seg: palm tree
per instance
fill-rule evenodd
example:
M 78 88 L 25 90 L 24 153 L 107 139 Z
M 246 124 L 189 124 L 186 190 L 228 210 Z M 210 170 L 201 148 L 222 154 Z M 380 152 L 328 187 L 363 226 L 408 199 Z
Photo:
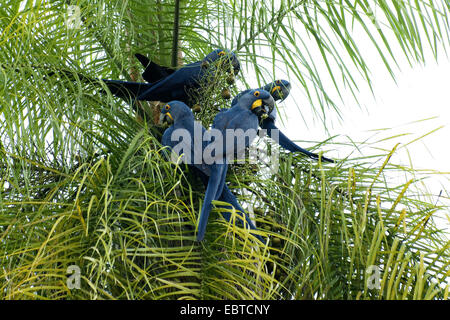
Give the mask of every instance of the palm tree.
M 412 63 L 423 62 L 426 49 L 435 53 L 449 44 L 448 1 L 314 1 L 310 0 L 250 1 L 181 0 L 79 1 L 60 0 L 28 1 L 9 0 L 0 5 L 0 98 L 0 297 L 7 299 L 448 299 L 449 239 L 435 222 L 436 212 L 444 210 L 427 198 L 420 186 L 421 174 L 390 162 L 396 148 L 365 157 L 347 157 L 332 165 L 310 161 L 299 155 L 281 153 L 277 170 L 268 170 L 266 162 L 232 164 L 227 179 L 229 186 L 255 218 L 258 227 L 269 240 L 264 246 L 237 224 L 224 222 L 217 208 L 212 212 L 206 238 L 202 243 L 195 242 L 195 227 L 205 188 L 185 166 L 166 161 L 159 141 L 160 129 L 153 121 L 158 105 L 138 104 L 139 117 L 129 105 L 111 96 L 100 81 L 87 79 L 140 79 L 141 68 L 133 54 L 144 53 L 157 63 L 173 66 L 199 60 L 212 49 L 222 47 L 235 50 L 243 65 L 242 75 L 231 89 L 236 94 L 241 88 L 260 86 L 282 74 L 300 85 L 317 116 L 326 126 L 328 114 L 340 115 L 341 91 L 350 90 L 357 103 L 360 83 L 371 84 L 370 71 L 358 39 L 352 36 L 358 31 L 375 46 L 387 70 L 393 75 L 397 56 L 391 47 L 395 44 Z M 226 79 L 219 78 L 213 87 L 206 88 L 197 117 L 207 126 L 218 108 L 228 106 L 221 94 Z M 401 173 L 408 177 L 403 184 L 390 180 L 390 173 Z M 331 139 L 317 144 L 322 150 L 339 148 Z M 275 150 L 268 140 L 260 139 L 261 147 Z M 255 75 L 257 84 L 245 77 L 250 73 Z M 79 274 L 81 282 L 72 281 Z

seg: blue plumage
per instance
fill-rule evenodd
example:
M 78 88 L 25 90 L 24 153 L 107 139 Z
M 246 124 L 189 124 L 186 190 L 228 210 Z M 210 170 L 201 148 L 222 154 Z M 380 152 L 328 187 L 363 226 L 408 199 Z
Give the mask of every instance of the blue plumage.
M 292 141 L 277 128 L 275 124 L 276 116 L 276 110 L 274 107 L 269 113 L 267 118 L 263 119 L 259 118 L 261 128 L 266 130 L 269 137 L 275 138 L 275 130 L 279 131 L 278 132 L 278 138 L 276 142 L 282 147 L 287 150 L 291 152 L 300 152 L 315 160 L 319 159 L 319 155 L 311 152 L 300 147 Z M 284 100 L 290 94 L 291 85 L 288 81 L 284 80 L 277 80 L 267 84 L 258 90 L 265 90 L 270 92 L 275 101 Z M 232 101 L 232 107 L 236 104 L 241 95 L 251 90 L 246 90 L 237 95 Z M 320 158 L 324 161 L 334 163 L 334 160 L 333 160 L 323 156 Z
M 316 160 L 318 155 L 301 148 L 284 135 L 275 125 L 276 113 L 274 106 L 274 101 L 284 100 L 290 94 L 291 84 L 285 80 L 278 80 L 268 84 L 259 89 L 253 90 L 246 90 L 240 93 L 233 99 L 231 108 L 222 111 L 217 114 L 212 125 L 212 130 L 207 132 L 200 124 L 196 122 L 192 113 L 188 106 L 193 103 L 191 93 L 200 87 L 202 80 L 207 78 L 216 68 L 216 61 L 223 58 L 221 65 L 236 73 L 240 71 L 240 64 L 234 53 L 218 49 L 209 54 L 201 61 L 189 64 L 177 70 L 160 66 L 141 55 L 135 55 L 146 69 L 142 75 L 148 83 L 131 82 L 116 80 L 104 80 L 113 94 L 124 99 L 156 101 L 170 101 L 161 112 L 162 117 L 172 121 L 173 125 L 163 132 L 162 144 L 171 148 L 178 155 L 184 154 L 184 159 L 199 175 L 206 187 L 205 197 L 198 221 L 197 241 L 203 240 L 213 200 L 218 200 L 230 203 L 245 220 L 250 229 L 255 230 L 254 224 L 239 204 L 225 183 L 229 160 L 236 157 L 240 157 L 256 136 L 258 127 L 265 129 L 270 137 L 275 138 L 275 130 L 278 131 L 278 143 L 285 149 L 292 152 L 300 152 Z M 202 137 L 213 131 L 220 134 L 220 138 L 212 137 L 212 141 L 203 141 Z M 182 141 L 172 141 L 172 135 L 183 130 L 188 135 L 178 134 Z M 221 212 L 228 222 L 232 218 L 229 213 Z M 240 130 L 239 134 L 228 136 L 227 129 L 235 133 Z M 196 130 L 200 135 L 200 140 L 195 137 Z M 335 162 L 325 157 L 321 158 L 325 161 Z M 263 243 L 261 236 L 255 235 Z M 205 153 L 208 149 L 213 152 Z M 215 65 L 212 69 L 211 64 Z
M 215 156 L 216 159 L 223 158 L 231 158 L 243 153 L 257 134 L 259 122 L 258 117 L 272 109 L 274 105 L 274 100 L 270 93 L 264 90 L 249 90 L 241 94 L 235 103 L 231 108 L 222 111 L 217 114 L 212 124 L 212 128 L 221 131 L 224 137 L 222 152 L 220 150 Z M 234 139 L 232 142 L 227 140 L 228 136 L 226 130 L 237 133 L 230 137 Z M 243 135 L 237 135 L 240 130 Z M 206 158 L 207 163 L 212 159 Z
M 208 145 L 209 141 L 203 141 L 202 137 L 205 133 L 205 128 L 195 121 L 192 112 L 187 105 L 179 101 L 172 101 L 165 106 L 161 112 L 161 120 L 167 120 L 174 123 L 164 132 L 162 139 L 162 144 L 171 148 L 177 155 L 184 154 L 184 160 L 198 172 L 201 172 L 202 181 L 207 185 L 204 201 L 199 218 L 197 240 L 199 241 L 203 240 L 211 206 L 212 200 L 219 200 L 230 203 L 232 205 L 243 214 L 248 225 L 252 230 L 257 229 L 239 205 L 235 197 L 228 188 L 225 183 L 227 168 L 227 163 L 212 163 L 207 165 L 202 161 L 202 157 L 198 160 L 199 152 L 201 156 Z M 231 215 L 223 213 L 224 218 L 229 221 Z M 178 137 L 181 139 L 173 141 L 174 137 Z M 264 241 L 261 237 L 256 235 L 259 240 Z
M 141 54 L 137 53 L 136 52 L 135 56 L 140 62 L 145 69 L 143 73 L 142 74 L 143 79 L 148 82 L 151 83 L 158 81 L 172 74 L 176 71 L 176 69 L 167 67 L 161 66 L 152 61 L 151 61 L 146 57 Z
M 230 209 L 234 208 L 239 216 L 244 218 L 246 225 L 244 223 L 244 227 L 248 227 L 252 230 L 257 230 L 253 222 L 250 218 L 245 212 L 245 210 L 241 207 L 233 193 L 232 193 L 225 183 L 223 188 L 221 196 L 217 199 L 220 201 L 229 203 L 232 206 L 221 205 L 219 206 L 225 208 Z M 206 188 L 209 182 L 209 177 L 204 173 L 196 168 L 192 166 L 194 172 L 202 181 Z M 221 212 L 221 213 L 225 220 L 229 222 L 231 219 L 231 212 Z M 263 243 L 265 242 L 262 237 L 258 235 L 254 235 Z
M 103 80 L 110 90 L 112 94 L 126 100 L 132 100 L 161 101 L 165 102 L 177 100 L 190 105 L 192 104 L 190 93 L 196 89 L 200 88 L 201 81 L 206 78 L 211 71 L 209 65 L 219 60 L 223 61 L 224 68 L 228 71 L 232 71 L 236 74 L 240 69 L 240 65 L 239 61 L 234 53 L 221 49 L 216 49 L 205 57 L 202 61 L 198 61 L 184 66 L 176 70 L 174 69 L 162 67 L 154 63 L 148 61 L 146 57 L 138 54 L 138 59 L 147 66 L 143 74 L 145 80 L 155 81 L 150 83 L 133 82 L 117 80 Z
M 212 164 L 211 174 L 205 196 L 205 200 L 199 220 L 199 240 L 203 238 L 211 206 L 211 201 L 217 198 L 222 194 L 229 160 L 234 158 L 243 154 L 244 150 L 248 147 L 256 136 L 258 128 L 258 116 L 262 111 L 264 107 L 273 105 L 273 98 L 267 91 L 261 90 L 252 90 L 240 96 L 235 107 L 223 112 L 217 114 L 213 122 L 212 128 L 216 133 L 220 133 L 217 139 L 213 141 L 207 146 L 213 152 L 204 154 L 204 162 Z M 225 192 L 225 196 L 230 195 Z M 233 138 L 233 141 L 228 140 Z

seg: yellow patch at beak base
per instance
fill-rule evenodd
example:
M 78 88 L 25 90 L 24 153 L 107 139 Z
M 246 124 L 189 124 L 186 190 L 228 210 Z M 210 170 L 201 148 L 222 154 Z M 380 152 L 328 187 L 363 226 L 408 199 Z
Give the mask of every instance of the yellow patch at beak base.
M 255 108 L 263 106 L 262 105 L 262 99 L 259 99 L 255 101 L 252 105 L 251 110 L 255 109 Z
M 271 93 L 273 93 L 277 90 L 281 90 L 281 87 L 280 86 L 276 86 L 272 89 Z

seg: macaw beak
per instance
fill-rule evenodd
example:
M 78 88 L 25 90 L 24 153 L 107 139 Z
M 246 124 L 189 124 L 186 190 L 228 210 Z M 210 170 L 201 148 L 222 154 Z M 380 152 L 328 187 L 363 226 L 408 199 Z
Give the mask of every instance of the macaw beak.
M 263 115 L 266 111 L 263 107 L 263 101 L 262 99 L 258 99 L 256 100 L 255 100 L 251 107 L 251 111 L 254 113 L 259 117 Z
M 273 110 L 275 106 L 275 101 L 271 94 L 270 96 L 262 101 L 265 108 L 266 109 L 265 112 L 268 116 L 269 113 L 270 115 Z
M 163 114 L 161 112 L 159 122 L 162 124 L 172 124 L 174 120 L 170 113 L 171 112 L 167 112 Z
M 252 111 L 262 106 L 262 99 L 258 99 L 256 100 L 255 100 L 251 107 L 251 109 Z
M 233 72 L 235 76 L 239 73 L 240 69 L 240 64 L 238 60 L 236 59 L 235 58 L 232 62 L 233 70 Z
M 270 96 L 269 98 L 265 99 L 259 99 L 255 101 L 252 105 L 251 110 L 254 113 L 258 116 L 258 118 L 264 119 L 268 117 L 268 113 L 269 113 L 273 110 L 274 106 L 274 101 L 272 97 Z
M 229 58 L 223 62 L 225 70 L 231 74 L 234 74 L 235 77 L 239 72 L 240 70 L 240 62 L 235 59 L 233 59 Z

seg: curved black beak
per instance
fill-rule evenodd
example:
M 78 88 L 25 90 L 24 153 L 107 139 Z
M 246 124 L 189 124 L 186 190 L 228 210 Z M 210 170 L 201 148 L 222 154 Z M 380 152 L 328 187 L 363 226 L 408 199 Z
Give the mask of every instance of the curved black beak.
M 264 116 L 266 113 L 267 115 L 267 111 L 263 103 L 263 99 L 258 99 L 254 101 L 251 107 L 251 111 L 259 118 Z
M 240 69 L 240 63 L 238 59 L 236 58 L 237 59 L 233 59 L 232 62 L 233 72 L 235 76 L 239 73 Z
M 257 115 L 260 120 L 262 119 L 266 119 L 270 113 L 271 113 L 274 108 L 275 103 L 273 98 L 274 97 L 270 96 L 268 98 L 264 99 L 259 99 L 254 102 L 251 109 L 252 112 Z
M 166 112 L 168 113 L 161 113 L 160 116 L 159 122 L 162 124 L 167 124 L 169 125 L 173 123 L 173 119 L 170 113 Z
M 271 90 L 271 94 L 274 98 L 276 100 L 281 100 L 281 102 L 284 101 L 289 94 L 290 88 L 291 90 L 291 86 L 290 84 L 286 85 L 282 84 L 281 84 L 274 86 Z
M 252 112 L 259 118 L 265 118 L 267 117 L 267 113 L 266 110 L 261 106 L 259 106 L 252 109 Z
M 227 58 L 225 59 L 223 59 L 223 61 L 221 64 L 224 69 L 231 74 L 232 72 L 235 76 L 239 73 L 240 69 L 240 64 L 239 60 L 235 57 L 231 56 L 227 56 Z
M 263 105 L 265 109 L 265 113 L 268 115 L 274 110 L 275 106 L 275 101 L 274 99 L 271 95 L 267 98 L 262 100 Z

